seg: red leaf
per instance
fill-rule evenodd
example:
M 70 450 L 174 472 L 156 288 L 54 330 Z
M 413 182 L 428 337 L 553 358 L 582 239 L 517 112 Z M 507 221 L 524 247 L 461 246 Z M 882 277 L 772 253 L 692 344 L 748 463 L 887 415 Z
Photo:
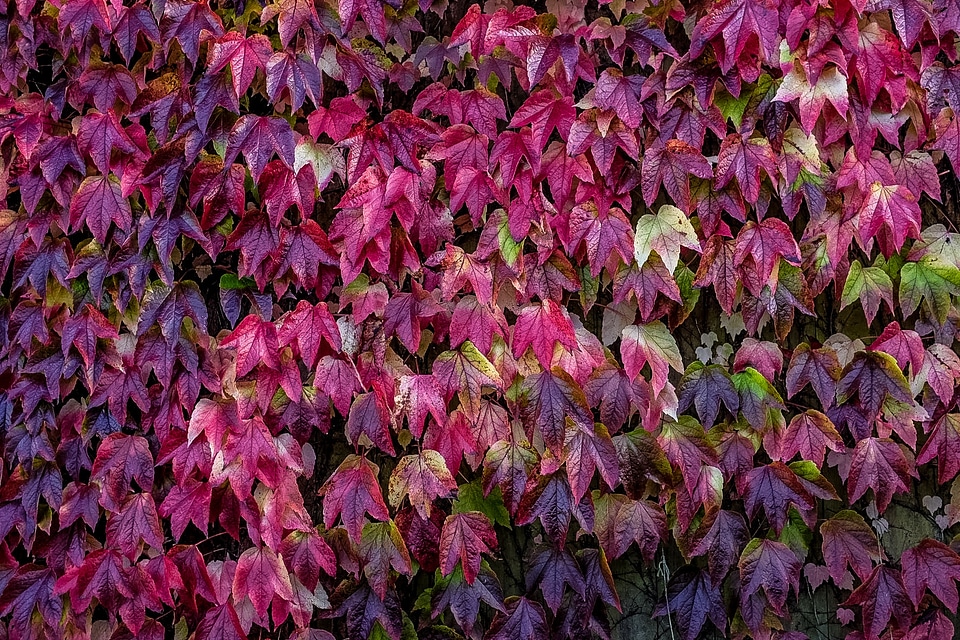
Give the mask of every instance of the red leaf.
M 459 562 L 462 567 L 466 581 L 472 585 L 477 576 L 480 568 L 481 554 L 488 553 L 497 548 L 497 537 L 487 517 L 479 512 L 466 512 L 448 516 L 444 522 L 440 540 L 440 567 L 443 574 L 448 575 L 453 571 Z
M 345 459 L 321 488 L 319 494 L 324 496 L 323 505 L 324 524 L 328 529 L 334 525 L 338 517 L 341 517 L 352 540 L 359 541 L 363 524 L 366 520 L 365 513 L 377 520 L 384 521 L 389 519 L 389 513 L 383 499 L 378 479 L 379 467 L 360 456 L 351 454 Z
M 859 586 L 843 604 L 843 606 L 860 605 L 862 609 L 862 621 L 865 637 L 869 640 L 877 640 L 893 618 L 895 628 L 904 629 L 909 628 L 914 608 L 904 588 L 899 572 L 883 565 L 876 567 L 864 583 Z
M 280 557 L 267 546 L 247 548 L 239 558 L 233 580 L 232 593 L 235 601 L 240 602 L 248 596 L 258 614 L 262 617 L 266 615 L 267 608 L 275 595 L 288 600 L 293 599 L 293 590 L 289 574 Z
M 959 599 L 956 581 L 960 579 L 960 557 L 949 547 L 942 543 L 929 539 L 924 539 L 915 547 L 905 550 L 901 557 L 902 577 L 907 592 L 914 606 L 918 606 L 927 588 L 943 602 L 951 611 L 956 613 Z

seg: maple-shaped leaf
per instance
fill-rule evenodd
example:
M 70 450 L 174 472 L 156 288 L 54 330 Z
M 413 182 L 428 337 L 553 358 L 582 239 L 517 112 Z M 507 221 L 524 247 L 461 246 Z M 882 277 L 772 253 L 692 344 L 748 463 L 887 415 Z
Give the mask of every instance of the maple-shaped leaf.
M 538 460 L 536 451 L 526 442 L 511 442 L 501 439 L 490 446 L 484 458 L 482 480 L 484 492 L 489 495 L 494 487 L 499 487 L 503 501 L 509 513 L 515 515 L 525 488 Z
M 465 284 L 469 283 L 479 302 L 485 305 L 490 304 L 493 293 L 492 273 L 490 267 L 458 247 L 452 244 L 447 244 L 444 253 L 438 253 L 427 261 L 428 266 L 438 266 L 442 270 L 441 287 L 442 300 L 451 300 L 462 290 Z
M 535 585 L 539 585 L 545 601 L 552 611 L 557 614 L 565 589 L 568 585 L 579 597 L 584 597 L 586 585 L 578 563 L 571 553 L 566 549 L 549 546 L 539 550 L 528 565 L 525 572 L 527 589 L 532 590 Z
M 732 315 L 737 291 L 738 276 L 735 261 L 735 243 L 732 239 L 728 240 L 719 235 L 712 235 L 707 239 L 693 285 L 701 288 L 712 284 L 719 303 L 726 314 Z
M 652 205 L 657 196 L 662 185 L 670 197 L 682 211 L 689 213 L 692 205 L 689 182 L 690 175 L 705 179 L 713 177 L 713 169 L 700 150 L 681 140 L 671 139 L 663 143 L 659 139 L 645 151 L 641 168 L 641 183 L 644 200 L 648 207 Z
M 237 376 L 244 376 L 261 364 L 272 369 L 280 370 L 278 333 L 274 323 L 252 314 L 245 317 L 241 322 L 219 345 L 224 348 L 235 348 L 237 352 Z
M 633 500 L 623 495 L 610 493 L 601 495 L 597 492 L 594 500 L 596 512 L 595 532 L 603 549 L 612 558 L 621 557 L 635 541 L 643 557 L 648 562 L 652 561 L 661 542 L 666 538 L 667 530 L 666 516 L 659 507 L 645 500 Z
M 522 526 L 539 519 L 549 539 L 557 543 L 566 539 L 571 517 L 577 505 L 573 501 L 572 493 L 565 474 L 560 472 L 532 477 L 518 507 L 516 523 Z
M 138 558 L 143 542 L 156 549 L 163 549 L 163 534 L 158 517 L 155 503 L 150 493 L 138 493 L 127 497 L 116 512 L 109 515 L 107 522 L 107 539 L 111 546 L 115 547 L 132 560 Z
M 595 471 L 599 469 L 601 478 L 611 490 L 619 483 L 619 469 L 617 461 L 617 453 L 609 433 L 604 425 L 596 423 L 591 431 L 582 426 L 568 431 L 564 446 L 564 462 L 575 501 L 579 503 L 583 496 L 588 490 Z
M 799 586 L 802 563 L 795 553 L 783 543 L 772 540 L 755 538 L 748 543 L 739 559 L 739 567 L 742 584 L 741 591 L 741 599 L 747 598 L 762 590 L 774 610 L 783 614 L 791 589 L 799 596 Z
M 848 107 L 847 80 L 840 68 L 833 66 L 823 69 L 812 84 L 803 63 L 795 62 L 790 72 L 785 75 L 773 100 L 784 102 L 799 101 L 800 123 L 805 134 L 810 135 L 828 100 L 841 117 L 846 117 Z
M 921 212 L 915 195 L 902 185 L 885 185 L 879 182 L 874 182 L 870 186 L 859 212 L 858 237 L 862 246 L 869 247 L 873 238 L 877 238 L 881 249 L 886 257 L 900 250 L 907 238 L 919 238 L 921 219 Z
M 917 464 L 924 464 L 936 459 L 938 471 L 938 483 L 944 484 L 954 478 L 960 470 L 960 414 L 949 413 L 944 415 L 935 422 L 928 438 L 917 457 Z
M 450 474 L 443 457 L 438 452 L 427 449 L 421 451 L 419 455 L 410 455 L 402 458 L 391 475 L 388 494 L 390 504 L 394 507 L 398 507 L 405 497 L 409 497 L 411 503 L 420 513 L 424 519 L 429 518 L 432 503 L 438 498 L 451 496 L 457 487 L 457 483 Z
M 536 373 L 524 379 L 521 388 L 527 395 L 526 415 L 530 424 L 542 439 L 545 446 L 558 458 L 562 459 L 562 448 L 567 437 L 568 428 L 576 428 L 591 429 L 594 421 L 583 391 L 570 374 L 558 367 L 553 369 Z
M 695 407 L 701 423 L 707 430 L 715 425 L 721 402 L 731 414 L 736 415 L 739 409 L 739 395 L 727 371 L 721 366 L 714 364 L 704 365 L 697 360 L 688 366 L 677 389 L 677 394 L 679 401 L 678 411 L 686 412 L 691 406 Z
M 663 420 L 657 439 L 668 459 L 673 466 L 681 471 L 687 490 L 692 497 L 700 480 L 701 467 L 706 465 L 715 466 L 719 464 L 716 451 L 707 438 L 703 426 L 690 416 L 682 415 L 677 421 Z
M 532 348 L 535 356 L 545 369 L 549 369 L 553 360 L 555 347 L 559 344 L 565 349 L 573 350 L 578 343 L 568 311 L 552 300 L 547 300 L 541 304 L 534 304 L 527 306 L 518 314 L 513 334 L 513 352 L 515 357 L 520 357 L 528 347 Z
M 435 584 L 431 599 L 431 615 L 436 619 L 444 610 L 449 609 L 458 625 L 468 634 L 472 634 L 478 617 L 481 601 L 499 612 L 505 612 L 501 587 L 497 575 L 483 562 L 477 579 L 471 584 L 466 581 L 462 569 L 459 565 L 450 576 L 441 577 Z
M 811 409 L 794 417 L 789 424 L 781 440 L 780 447 L 780 453 L 784 459 L 789 460 L 797 453 L 801 454 L 802 459 L 815 462 L 821 468 L 828 448 L 832 451 L 844 451 L 844 446 L 842 438 L 831 421 L 825 414 Z
M 413 570 L 409 553 L 399 530 L 393 521 L 387 522 L 369 523 L 364 526 L 359 547 L 359 554 L 364 566 L 364 574 L 378 596 L 385 598 L 390 581 L 390 572 L 391 568 L 403 574 L 410 575 Z
M 889 438 L 868 437 L 859 441 L 853 451 L 847 484 L 851 502 L 855 501 L 865 494 L 868 489 L 873 489 L 876 497 L 877 507 L 881 513 L 885 511 L 895 493 L 909 492 L 910 478 L 916 474 L 911 454 L 908 458 L 903 447 Z
M 279 0 L 266 7 L 260 17 L 261 24 L 272 19 L 274 15 L 278 17 L 278 30 L 280 37 L 280 44 L 285 48 L 301 28 L 320 29 L 320 23 L 316 6 L 307 0 Z
M 792 397 L 808 384 L 814 389 L 824 408 L 828 408 L 833 404 L 836 393 L 836 385 L 841 373 L 841 369 L 836 352 L 828 347 L 814 349 L 807 343 L 802 343 L 794 351 L 787 369 L 786 378 L 786 385 L 788 397 Z
M 905 640 L 951 640 L 955 634 L 955 629 L 953 624 L 942 611 L 928 609 L 920 618 L 906 635 L 904 636 Z
M 212 488 L 209 482 L 201 482 L 191 477 L 184 482 L 173 486 L 160 506 L 159 511 L 162 516 L 170 519 L 171 530 L 175 540 L 180 540 L 188 524 L 192 521 L 197 528 L 206 533 L 209 527 Z
M 269 40 L 265 35 L 257 34 L 246 36 L 234 31 L 229 31 L 222 37 L 212 42 L 209 51 L 209 60 L 206 75 L 217 73 L 229 65 L 231 70 L 233 86 L 237 96 L 244 96 L 253 80 L 257 70 L 263 71 L 272 52 L 272 48 Z
M 742 481 L 745 506 L 749 517 L 753 518 L 761 505 L 775 532 L 779 533 L 787 523 L 789 507 L 793 506 L 802 512 L 816 507 L 816 501 L 792 469 L 780 462 L 773 463 L 753 469 L 744 476 Z
M 715 189 L 723 189 L 735 176 L 743 196 L 750 204 L 756 203 L 759 197 L 761 182 L 760 169 L 775 182 L 777 174 L 777 159 L 768 139 L 757 137 L 751 138 L 738 134 L 730 134 L 721 144 L 716 168 Z M 747 3 L 752 0 L 741 0 Z M 740 0 L 731 0 L 735 3 Z M 765 220 L 776 220 L 769 218 Z
M 667 384 L 667 378 L 670 368 L 683 373 L 683 365 L 678 346 L 674 337 L 662 322 L 653 322 L 645 325 L 631 325 L 624 328 L 621 334 L 621 352 L 626 373 L 631 380 L 635 379 L 645 364 L 649 364 L 651 371 L 651 381 L 653 392 L 658 395 Z
M 518 128 L 530 125 L 534 140 L 541 149 L 545 146 L 552 132 L 556 130 L 565 141 L 569 135 L 570 128 L 576 117 L 576 111 L 570 96 L 565 96 L 551 89 L 544 89 L 531 94 L 514 114 L 509 124 L 510 128 Z
M 841 309 L 849 305 L 855 300 L 859 299 L 863 308 L 868 324 L 872 323 L 879 309 L 881 300 L 885 302 L 888 310 L 893 312 L 894 308 L 893 297 L 893 285 L 889 276 L 882 268 L 877 266 L 863 267 L 858 260 L 854 260 L 850 266 L 841 297 Z
M 841 606 L 860 605 L 862 610 L 862 622 L 865 639 L 870 640 L 878 640 L 892 618 L 896 627 L 904 630 L 909 628 L 914 607 L 907 594 L 899 572 L 887 566 L 878 565 L 869 576 L 851 595 Z
M 466 580 L 470 585 L 475 581 L 479 572 L 482 554 L 489 553 L 497 548 L 497 537 L 488 518 L 480 512 L 472 511 L 448 516 L 444 522 L 440 540 L 441 572 L 445 575 L 449 575 L 459 563 L 462 568 Z
M 895 359 L 888 354 L 880 351 L 858 351 L 850 362 L 843 370 L 837 386 L 837 404 L 846 403 L 856 395 L 867 416 L 877 416 L 885 400 L 888 396 L 894 400 L 913 405 L 913 395 L 905 378 Z
M 698 58 L 709 43 L 713 41 L 722 70 L 725 74 L 732 69 L 746 48 L 755 41 L 767 61 L 776 60 L 779 43 L 778 32 L 778 18 L 776 10 L 757 0 L 725 0 L 712 6 L 708 14 L 697 23 L 691 37 L 690 58 Z
M 106 437 L 98 447 L 96 459 L 91 470 L 91 480 L 103 482 L 103 492 L 101 496 L 101 504 L 106 508 L 113 511 L 117 510 L 130 488 L 132 481 L 136 481 L 142 491 L 148 491 L 153 488 L 154 472 L 154 459 L 146 439 L 140 436 L 127 435 L 115 433 Z
M 409 428 L 414 437 L 420 437 L 423 433 L 424 426 L 429 414 L 440 424 L 445 424 L 447 417 L 446 404 L 443 399 L 441 389 L 436 377 L 429 375 L 411 375 L 401 377 L 397 395 L 397 413 L 406 413 Z
M 507 599 L 504 604 L 505 611 L 497 614 L 494 618 L 484 637 L 490 640 L 514 640 L 518 638 L 545 638 L 549 636 L 549 631 L 542 606 L 536 602 L 523 597 L 514 596 Z
M 730 569 L 737 565 L 749 538 L 749 533 L 745 521 L 739 513 L 722 509 L 708 512 L 705 516 L 696 535 L 701 536 L 700 531 L 707 530 L 688 553 L 692 557 L 707 555 L 710 576 L 714 583 L 721 584 Z
M 379 521 L 389 520 L 389 513 L 384 502 L 378 479 L 379 467 L 362 456 L 351 454 L 344 460 L 319 491 L 320 495 L 324 496 L 323 504 L 324 524 L 327 528 L 332 527 L 339 516 L 343 521 L 352 540 L 359 541 L 366 514 Z
M 249 597 L 257 613 L 262 617 L 266 615 L 267 608 L 275 595 L 291 601 L 294 596 L 290 575 L 281 558 L 267 546 L 247 548 L 239 557 L 232 584 L 232 593 L 235 601 L 240 602 L 245 597 Z
M 392 416 L 383 393 L 376 389 L 373 391 L 357 395 L 352 404 L 347 418 L 346 433 L 348 441 L 355 446 L 370 443 L 391 455 L 395 453 L 391 429 L 393 425 Z
M 930 539 L 922 539 L 918 545 L 904 551 L 901 556 L 901 562 L 903 582 L 907 592 L 914 605 L 918 606 L 927 588 L 955 614 L 960 599 L 956 584 L 960 577 L 960 558 L 955 551 L 943 543 Z
M 567 246 L 571 252 L 575 251 L 582 241 L 585 245 L 590 266 L 591 275 L 597 275 L 605 265 L 615 264 L 614 252 L 619 256 L 621 261 L 628 263 L 632 255 L 632 229 L 629 221 L 620 208 L 611 208 L 603 215 L 593 202 L 587 202 L 574 207 L 570 220 L 570 241 Z
M 698 569 L 688 565 L 675 572 L 668 583 L 665 600 L 658 604 L 653 615 L 657 617 L 667 615 L 677 627 L 681 638 L 685 640 L 694 640 L 699 637 L 708 619 L 721 631 L 726 630 L 727 618 L 722 596 L 719 587 L 713 583 L 706 569 Z
M 774 272 L 781 259 L 796 265 L 800 265 L 800 251 L 789 227 L 780 219 L 767 217 L 757 224 L 750 221 L 743 227 L 737 237 L 733 261 L 741 270 L 744 275 L 744 284 L 755 296 L 759 296 L 765 286 L 776 287 L 779 274 Z
M 923 301 L 925 309 L 931 313 L 940 323 L 945 322 L 951 308 L 952 296 L 960 295 L 960 270 L 953 264 L 935 256 L 926 256 L 916 262 L 908 262 L 901 267 L 900 275 L 899 298 L 901 310 L 904 317 L 908 317 L 914 313 Z
M 652 251 L 656 251 L 671 274 L 676 270 L 681 247 L 686 247 L 699 251 L 700 243 L 695 231 L 685 213 L 673 205 L 663 205 L 656 215 L 646 214 L 638 221 L 634 238 L 634 257 L 641 268 L 646 262 Z
M 433 373 L 446 400 L 449 400 L 456 392 L 461 404 L 470 414 L 475 415 L 479 410 L 481 397 L 484 386 L 500 389 L 504 386 L 500 374 L 490 361 L 468 339 L 456 350 L 443 352 L 436 357 L 433 366 Z
M 255 181 L 259 181 L 261 174 L 274 153 L 289 167 L 293 167 L 295 163 L 294 152 L 295 148 L 293 131 L 286 120 L 273 116 L 257 116 L 248 114 L 241 117 L 231 130 L 224 154 L 225 165 L 232 165 L 241 151 L 250 165 L 251 173 Z
M 820 528 L 823 556 L 829 572 L 835 583 L 840 584 L 848 566 L 863 580 L 867 579 L 873 568 L 873 564 L 881 559 L 881 549 L 872 529 L 858 513 L 848 510 L 843 510 L 821 524 Z
M 334 616 L 345 618 L 348 640 L 361 640 L 376 636 L 374 631 L 393 640 L 400 640 L 403 627 L 403 614 L 398 596 L 394 589 L 389 589 L 382 599 L 368 584 L 362 584 L 334 610 Z
M 70 205 L 70 213 L 71 225 L 75 230 L 81 223 L 85 224 L 94 236 L 101 244 L 105 242 L 112 223 L 125 232 L 129 231 L 132 224 L 132 215 L 129 201 L 123 196 L 119 180 L 109 175 L 87 177 L 81 184 Z

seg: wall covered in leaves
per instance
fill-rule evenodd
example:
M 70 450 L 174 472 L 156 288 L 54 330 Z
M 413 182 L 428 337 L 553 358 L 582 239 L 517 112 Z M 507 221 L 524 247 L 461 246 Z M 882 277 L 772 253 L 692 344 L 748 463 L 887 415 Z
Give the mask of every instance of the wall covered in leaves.
M 472 4 L 454 0 L 4 0 L 0 13 L 0 639 L 538 640 L 635 637 L 639 628 L 669 638 L 945 640 L 953 637 L 960 575 L 960 412 L 958 408 L 960 300 L 960 116 L 960 4 L 955 0 L 590 0 Z

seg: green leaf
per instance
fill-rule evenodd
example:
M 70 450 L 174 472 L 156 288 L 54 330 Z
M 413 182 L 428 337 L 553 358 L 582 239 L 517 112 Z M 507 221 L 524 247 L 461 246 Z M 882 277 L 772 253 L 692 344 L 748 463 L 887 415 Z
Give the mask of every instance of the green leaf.
M 504 504 L 499 486 L 495 486 L 488 496 L 484 496 L 480 480 L 478 479 L 467 484 L 461 485 L 458 490 L 458 496 L 453 505 L 453 513 L 463 513 L 473 511 L 478 511 L 482 513 L 495 524 L 508 528 L 512 527 L 509 514 Z
M 901 270 L 901 279 L 899 291 L 900 302 L 904 317 L 909 317 L 919 307 L 922 298 L 926 305 L 926 309 L 942 324 L 946 320 L 952 304 L 951 295 L 960 295 L 960 269 L 938 257 L 926 256 L 919 261 L 905 263 Z

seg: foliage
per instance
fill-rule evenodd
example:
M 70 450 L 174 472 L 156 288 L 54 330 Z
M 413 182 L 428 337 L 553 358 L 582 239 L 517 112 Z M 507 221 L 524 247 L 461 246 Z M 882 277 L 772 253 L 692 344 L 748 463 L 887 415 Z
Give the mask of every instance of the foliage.
M 956 169 L 960 167 L 960 5 L 955 0 L 536 2 L 536 7 L 423 0 L 136 0 L 16 0 L 0 9 L 0 434 L 0 638 L 350 638 L 578 638 L 609 635 L 621 613 L 659 617 L 683 640 L 709 635 L 789 640 L 805 637 L 796 615 L 800 595 L 830 604 L 821 623 L 850 639 L 952 638 L 960 577 L 960 410 L 957 406 L 960 269 Z M 634 612 L 620 598 L 629 557 L 658 585 L 659 604 Z M 889 543 L 887 510 L 914 504 L 921 515 L 904 552 Z

